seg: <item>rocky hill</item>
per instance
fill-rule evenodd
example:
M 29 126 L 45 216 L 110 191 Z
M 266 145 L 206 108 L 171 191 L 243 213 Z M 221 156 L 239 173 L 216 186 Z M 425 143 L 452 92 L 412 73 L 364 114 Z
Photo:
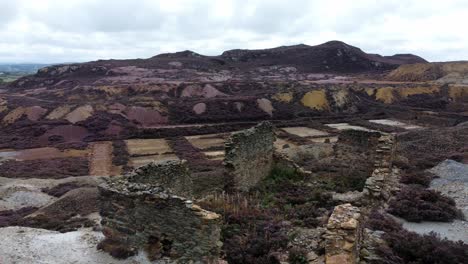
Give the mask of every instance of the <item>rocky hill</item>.
M 141 69 L 189 70 L 203 72 L 227 72 L 239 74 L 246 74 L 251 71 L 260 70 L 263 75 L 272 74 L 271 70 L 264 67 L 285 68 L 284 71 L 306 73 L 328 73 L 341 74 L 364 73 L 377 73 L 394 69 L 403 64 L 412 63 L 427 63 L 424 59 L 415 55 L 407 54 L 399 54 L 391 56 L 384 56 L 366 53 L 358 48 L 339 41 L 331 41 L 320 45 L 314 46 L 303 45 L 285 46 L 270 49 L 254 50 L 243 50 L 239 49 L 227 51 L 218 56 L 204 56 L 191 51 L 161 54 L 147 59 L 123 60 L 103 60 L 85 63 L 53 66 L 40 69 L 36 75 L 30 76 L 11 85 L 12 89 L 35 87 L 43 81 L 47 81 L 49 85 L 54 84 L 61 79 L 70 78 L 77 82 L 88 83 L 101 77 L 110 76 L 129 75 L 129 72 L 122 72 L 121 67 L 135 67 Z M 145 71 L 145 77 L 155 76 L 153 72 Z M 184 73 L 185 77 L 191 73 Z

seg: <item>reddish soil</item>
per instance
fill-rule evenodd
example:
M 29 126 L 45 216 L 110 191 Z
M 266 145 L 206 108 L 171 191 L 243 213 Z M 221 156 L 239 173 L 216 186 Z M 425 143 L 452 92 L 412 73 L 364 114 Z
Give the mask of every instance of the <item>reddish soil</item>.
M 70 125 L 66 125 L 64 126 L 58 126 L 48 131 L 43 135 L 39 138 L 39 142 L 47 144 L 49 142 L 79 142 L 83 141 L 85 137 L 89 135 L 88 130 L 80 126 Z
M 143 126 L 143 127 L 154 126 L 165 124 L 167 124 L 168 120 L 168 118 L 162 115 L 158 111 L 146 108 L 140 107 L 132 107 L 128 109 L 127 108 L 126 113 L 127 117 L 131 120 L 133 120 L 137 122 Z

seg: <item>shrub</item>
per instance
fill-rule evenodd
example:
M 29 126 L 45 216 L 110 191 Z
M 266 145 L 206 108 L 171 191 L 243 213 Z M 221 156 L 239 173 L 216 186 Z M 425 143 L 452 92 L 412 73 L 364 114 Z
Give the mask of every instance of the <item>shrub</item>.
M 424 171 L 419 171 L 417 172 L 407 172 L 403 174 L 400 180 L 401 183 L 408 184 L 417 184 L 428 188 L 431 182 L 434 177 L 434 175 Z
M 468 258 L 468 245 L 460 241 L 456 242 L 445 239 L 441 239 L 437 234 L 431 233 L 427 235 L 421 235 L 403 229 L 401 225 L 395 221 L 385 216 L 374 211 L 370 215 L 367 223 L 367 227 L 374 230 L 379 230 L 385 232 L 382 237 L 387 244 L 378 245 L 376 251 L 382 259 L 376 261 L 375 263 L 383 263 L 394 264 L 398 263 L 431 264 L 440 264 L 465 263 Z
M 448 197 L 446 197 L 435 191 L 426 189 L 416 185 L 411 185 L 403 188 L 389 203 L 389 211 L 390 213 L 401 217 L 409 221 L 415 222 L 426 221 L 435 221 L 448 222 L 458 218 L 462 218 L 463 214 L 456 208 L 454 200 Z
M 288 260 L 290 264 L 306 264 L 308 263 L 307 258 L 307 252 L 304 250 L 303 250 L 296 248 L 292 248 L 289 252 Z

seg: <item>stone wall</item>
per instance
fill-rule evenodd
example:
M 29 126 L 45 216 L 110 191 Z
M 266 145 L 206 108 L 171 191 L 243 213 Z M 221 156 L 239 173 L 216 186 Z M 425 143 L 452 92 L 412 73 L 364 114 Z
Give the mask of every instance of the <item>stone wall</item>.
M 326 233 L 324 237 L 325 239 L 325 258 L 326 264 L 351 264 L 358 263 L 362 231 L 361 222 L 361 216 L 360 209 L 349 204 L 343 204 L 335 207 L 333 212 L 328 221 Z
M 262 123 L 252 128 L 238 132 L 232 134 L 225 144 L 226 153 L 224 162 L 228 171 L 232 177 L 234 188 L 240 190 L 245 191 L 256 185 L 262 179 L 269 175 L 273 165 L 273 159 L 275 135 L 271 123 L 267 122 L 262 122 Z
M 124 177 L 114 177 L 99 186 L 101 222 L 105 238 L 98 247 L 116 257 L 124 258 L 142 251 L 146 252 L 150 260 L 160 260 L 166 263 L 215 263 L 219 256 L 222 244 L 220 240 L 221 218 L 218 214 L 205 210 L 181 195 L 190 194 L 190 175 L 184 161 L 168 161 L 160 163 L 150 164 L 137 169 L 132 175 Z
M 166 161 L 154 162 L 138 168 L 132 174 L 129 179 L 129 181 L 147 184 L 154 184 L 163 186 L 173 194 L 188 198 L 192 198 L 192 191 L 193 183 L 189 169 L 185 160 L 170 160 Z
M 379 141 L 376 152 L 377 155 L 374 166 L 375 168 L 372 174 L 372 176 L 367 179 L 363 192 L 364 196 L 368 199 L 379 200 L 385 201 L 389 199 L 394 188 L 397 188 L 398 184 L 398 172 L 393 169 L 393 162 L 395 139 L 394 135 L 384 135 L 379 138 Z
M 359 146 L 367 148 L 370 148 L 376 145 L 378 140 L 381 135 L 381 133 L 377 132 L 363 131 L 359 130 L 353 130 L 349 129 L 351 130 L 347 130 L 341 131 L 341 132 L 338 137 L 339 137 L 339 141 L 344 143 L 348 143 L 352 145 Z

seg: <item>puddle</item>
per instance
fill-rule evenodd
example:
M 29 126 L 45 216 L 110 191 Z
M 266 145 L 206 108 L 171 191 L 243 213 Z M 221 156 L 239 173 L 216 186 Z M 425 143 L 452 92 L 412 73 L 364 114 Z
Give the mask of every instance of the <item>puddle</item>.
M 206 151 L 208 152 L 203 152 L 208 159 L 213 160 L 223 160 L 225 156 L 225 151 Z
M 370 132 L 377 132 L 379 131 L 369 129 L 361 126 L 351 125 L 347 123 L 338 123 L 334 124 L 326 124 L 326 126 L 339 130 L 356 130 Z
M 369 122 L 379 124 L 397 127 L 403 128 L 407 130 L 422 129 L 423 127 L 416 125 L 408 124 L 400 121 L 387 119 L 378 119 L 376 120 L 369 120 Z

